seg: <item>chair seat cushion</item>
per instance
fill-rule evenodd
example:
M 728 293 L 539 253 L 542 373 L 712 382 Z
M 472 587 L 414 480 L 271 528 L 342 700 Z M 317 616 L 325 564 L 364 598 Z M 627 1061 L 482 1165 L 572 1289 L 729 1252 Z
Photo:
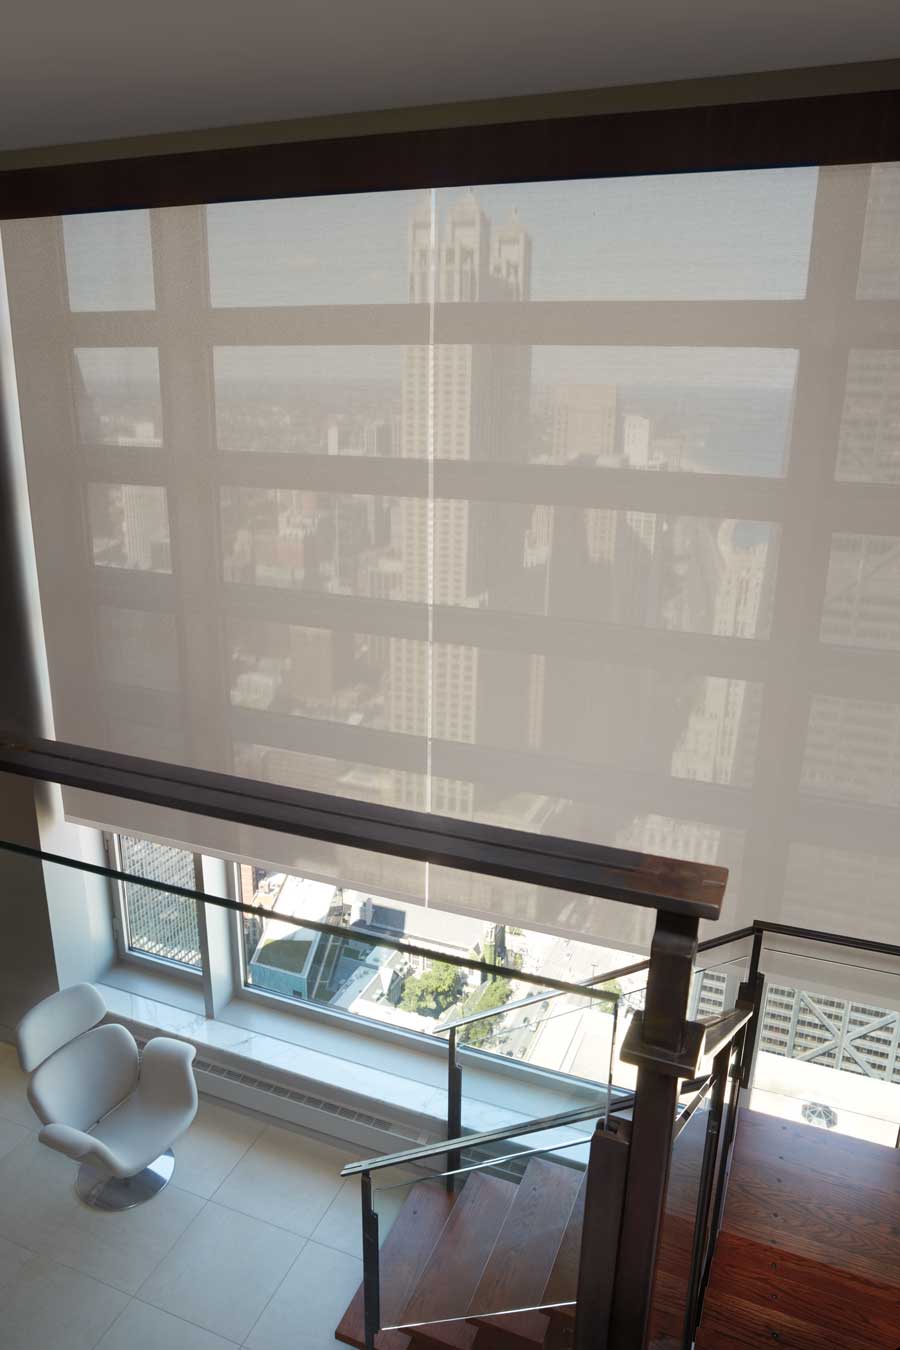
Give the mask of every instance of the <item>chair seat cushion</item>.
M 124 1177 L 134 1175 L 167 1150 L 171 1145 L 192 1123 L 196 1110 L 196 1095 L 192 1080 L 188 1079 L 183 1093 L 169 1092 L 164 1095 L 148 1089 L 148 1085 L 140 1080 L 134 1092 L 93 1127 L 90 1134 L 104 1143 L 115 1157 L 116 1163 L 113 1175 Z

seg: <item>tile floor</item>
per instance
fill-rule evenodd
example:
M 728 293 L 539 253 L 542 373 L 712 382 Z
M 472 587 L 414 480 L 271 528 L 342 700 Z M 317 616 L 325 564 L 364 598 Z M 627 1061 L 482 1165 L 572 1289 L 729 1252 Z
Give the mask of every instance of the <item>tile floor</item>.
M 37 1143 L 38 1121 L 29 1108 L 13 1048 L 0 1043 L 0 1342 L 4 1350 L 221 1350 L 240 1345 L 252 1350 L 332 1350 L 334 1328 L 361 1278 L 358 1182 L 339 1179 L 342 1165 L 358 1154 L 204 1099 L 195 1122 L 176 1148 L 176 1177 L 161 1195 L 140 1209 L 115 1216 L 82 1207 L 73 1194 L 74 1164 Z

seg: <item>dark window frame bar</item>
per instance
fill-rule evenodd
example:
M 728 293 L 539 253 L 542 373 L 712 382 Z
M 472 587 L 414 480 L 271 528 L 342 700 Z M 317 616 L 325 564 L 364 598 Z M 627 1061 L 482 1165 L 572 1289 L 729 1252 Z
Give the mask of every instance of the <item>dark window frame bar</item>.
M 498 183 L 887 161 L 900 159 L 900 90 L 888 90 L 531 120 L 519 122 L 361 135 L 226 149 L 184 152 L 7 170 L 0 173 L 0 219 L 243 200 Z

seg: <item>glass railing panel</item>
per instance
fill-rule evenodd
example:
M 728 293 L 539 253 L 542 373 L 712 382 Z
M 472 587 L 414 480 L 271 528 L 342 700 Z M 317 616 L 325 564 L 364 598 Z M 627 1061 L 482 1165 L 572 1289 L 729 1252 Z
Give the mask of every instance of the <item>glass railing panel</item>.
M 896 956 L 858 947 L 826 944 L 775 933 L 766 933 L 761 962 L 766 977 L 750 1101 L 751 1109 L 832 1132 L 895 1148 L 900 1138 L 900 963 Z
M 519 1119 L 542 1117 L 594 1102 L 601 1111 L 606 1102 L 617 1017 L 617 1001 L 615 995 L 563 994 L 555 997 L 550 990 L 547 997 L 504 1009 L 457 1029 L 457 1058 L 461 1069 L 462 1097 L 461 1125 L 464 1131 L 487 1129 Z
M 559 1127 L 517 1139 L 513 1136 L 486 1149 L 463 1148 L 458 1169 L 412 1180 L 377 1173 L 373 1178 L 373 1205 L 379 1221 L 379 1285 L 380 1323 L 383 1328 L 460 1321 L 475 1325 L 503 1321 L 507 1329 L 540 1343 L 546 1335 L 551 1316 L 564 1322 L 574 1314 L 590 1138 L 578 1138 L 571 1128 Z
M 740 987 L 749 977 L 752 952 L 752 938 L 744 938 L 738 941 L 709 950 L 698 953 L 692 982 L 688 1008 L 690 1018 L 701 1020 L 716 1016 L 733 1009 L 737 1001 Z
M 710 1118 L 711 1092 L 707 1092 L 701 1103 L 683 1124 L 673 1144 L 668 1187 L 661 1229 L 651 1307 L 649 1350 L 681 1350 L 692 1342 L 685 1340 L 685 1326 L 691 1296 L 692 1258 L 698 1222 L 704 1223 L 704 1215 L 698 1217 L 701 1195 L 701 1179 L 708 1126 Z M 693 1094 L 687 1093 L 678 1104 L 681 1111 L 687 1105 Z

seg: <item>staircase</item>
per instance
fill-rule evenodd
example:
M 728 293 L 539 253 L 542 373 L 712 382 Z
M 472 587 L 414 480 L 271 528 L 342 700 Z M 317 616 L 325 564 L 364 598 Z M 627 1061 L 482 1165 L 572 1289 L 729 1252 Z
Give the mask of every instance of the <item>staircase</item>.
M 695 1350 L 739 1350 L 776 1345 L 782 1350 L 897 1350 L 900 1345 L 900 1151 L 745 1110 L 740 1115 L 722 1228 L 718 1237 Z
M 381 1324 L 430 1323 L 404 1332 L 382 1331 L 376 1338 L 376 1350 L 405 1350 L 411 1346 L 435 1350 L 534 1350 L 545 1345 L 563 1344 L 574 1319 L 574 1310 L 559 1309 L 551 1316 L 542 1312 L 517 1312 L 501 1317 L 489 1315 L 503 1309 L 529 1308 L 549 1302 L 575 1300 L 584 1194 L 585 1170 L 536 1157 L 529 1162 L 519 1184 L 481 1171 L 472 1172 L 453 1196 L 438 1183 L 425 1181 L 413 1186 L 381 1249 Z M 362 1285 L 336 1330 L 336 1338 L 361 1350 L 365 1347 Z
M 381 1324 L 407 1324 L 408 1330 L 379 1332 L 375 1350 L 550 1350 L 563 1350 L 573 1342 L 574 1305 L 534 1311 L 536 1305 L 573 1304 L 576 1295 L 587 1172 L 546 1158 L 531 1159 L 519 1184 L 479 1170 L 471 1173 L 454 1197 L 435 1181 L 415 1183 L 381 1248 Z M 690 1263 L 690 1233 L 684 1212 L 690 1203 L 686 1192 L 667 1215 L 666 1233 L 654 1297 L 655 1346 L 674 1344 L 683 1320 L 685 1275 Z M 364 1350 L 363 1289 L 361 1285 L 335 1332 L 338 1340 Z
M 783 1350 L 900 1350 L 900 1152 L 742 1109 L 739 1117 L 730 1181 L 694 1350 L 757 1350 L 777 1344 Z M 407 1324 L 407 1330 L 378 1332 L 375 1350 L 567 1350 L 572 1345 L 575 1309 L 571 1306 L 576 1294 L 585 1193 L 585 1170 L 540 1156 L 529 1162 L 519 1183 L 483 1170 L 471 1172 L 453 1196 L 437 1181 L 415 1183 L 381 1247 L 381 1324 Z M 673 1153 L 654 1287 L 649 1350 L 681 1350 L 703 1135 L 685 1130 Z M 362 1285 L 336 1330 L 338 1340 L 365 1350 Z

